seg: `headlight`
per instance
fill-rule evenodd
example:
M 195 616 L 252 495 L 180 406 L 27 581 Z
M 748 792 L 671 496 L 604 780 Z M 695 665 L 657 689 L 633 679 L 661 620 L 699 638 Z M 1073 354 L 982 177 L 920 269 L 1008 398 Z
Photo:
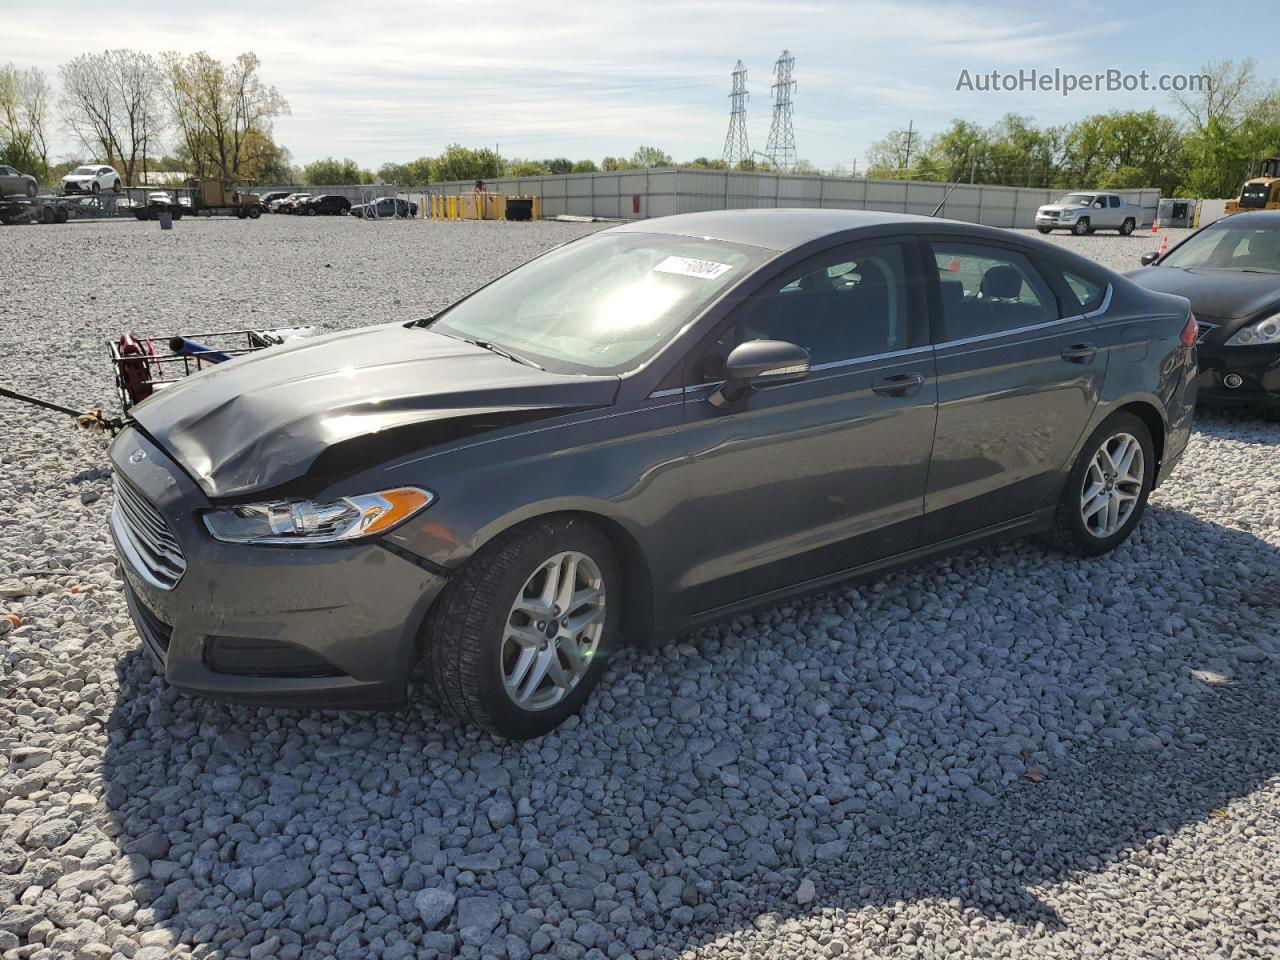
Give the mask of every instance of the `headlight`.
M 430 492 L 414 487 L 403 487 L 370 494 L 347 497 L 325 502 L 302 500 L 279 500 L 239 505 L 209 511 L 204 514 L 205 526 L 216 539 L 236 543 L 282 545 L 326 544 L 353 540 L 385 533 L 429 505 L 435 498 Z
M 1280 343 L 1280 313 L 1245 326 L 1238 331 L 1225 343 L 1229 346 L 1270 345 Z

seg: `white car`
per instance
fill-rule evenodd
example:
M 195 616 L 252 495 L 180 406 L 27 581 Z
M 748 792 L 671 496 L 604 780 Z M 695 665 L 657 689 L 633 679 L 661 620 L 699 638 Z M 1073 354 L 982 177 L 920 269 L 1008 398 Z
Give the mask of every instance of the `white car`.
M 1139 221 L 1141 209 L 1138 205 L 1130 204 L 1122 197 L 1114 193 L 1091 192 L 1069 193 L 1058 202 L 1041 206 L 1036 212 L 1035 225 L 1040 233 L 1047 234 L 1056 229 L 1069 229 L 1078 236 L 1090 235 L 1097 229 L 1115 229 L 1125 236 L 1132 234 Z
M 121 177 L 113 167 L 102 165 L 87 165 L 78 167 L 63 177 L 62 184 L 65 193 L 96 193 L 107 191 L 120 192 L 122 185 Z

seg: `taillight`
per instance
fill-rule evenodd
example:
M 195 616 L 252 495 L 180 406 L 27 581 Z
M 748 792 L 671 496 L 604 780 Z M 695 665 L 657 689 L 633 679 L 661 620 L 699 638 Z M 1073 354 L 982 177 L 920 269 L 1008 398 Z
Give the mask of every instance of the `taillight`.
M 1193 312 L 1189 312 L 1188 318 L 1180 334 L 1180 338 L 1182 345 L 1191 346 L 1196 343 L 1198 336 L 1198 327 L 1196 318 Z

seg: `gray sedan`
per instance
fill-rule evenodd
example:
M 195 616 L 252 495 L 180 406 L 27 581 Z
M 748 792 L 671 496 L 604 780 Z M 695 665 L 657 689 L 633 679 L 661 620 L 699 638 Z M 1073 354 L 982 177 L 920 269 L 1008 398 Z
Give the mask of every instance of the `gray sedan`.
M 135 623 L 158 668 L 179 689 L 253 704 L 395 707 L 419 664 L 436 701 L 459 717 L 506 737 L 537 737 L 577 711 L 623 643 L 646 646 L 751 607 L 996 537 L 1043 533 L 1065 551 L 1092 557 L 1119 546 L 1139 522 L 1149 495 L 1182 457 L 1192 423 L 1196 327 L 1185 298 L 1150 292 L 1067 251 L 999 230 L 926 218 L 830 210 L 770 210 L 696 214 L 626 224 L 562 246 L 496 280 L 433 318 L 351 331 L 258 352 L 211 368 L 137 405 L 111 450 L 117 492 L 111 522 Z
M 0 197 L 9 196 L 16 196 L 35 197 L 38 192 L 38 183 L 33 176 L 21 173 L 15 168 L 5 165 L 0 165 Z

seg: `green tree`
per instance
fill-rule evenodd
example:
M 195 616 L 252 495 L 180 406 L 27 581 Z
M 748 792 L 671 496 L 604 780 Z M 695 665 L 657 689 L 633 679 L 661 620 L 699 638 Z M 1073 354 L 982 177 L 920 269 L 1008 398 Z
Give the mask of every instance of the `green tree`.
M 528 177 L 548 175 L 552 172 L 546 161 L 512 158 L 504 163 L 504 176 Z
M 372 180 L 372 175 L 362 170 L 356 162 L 348 157 L 338 161 L 332 156 L 306 164 L 302 169 L 303 180 L 309 185 L 331 185 L 364 183 Z
M 423 187 L 428 185 L 431 179 L 431 173 L 432 157 L 421 157 L 406 163 L 384 163 L 378 170 L 378 176 L 383 182 L 395 184 L 400 186 Z
M 572 172 L 573 164 L 569 159 L 562 157 L 544 160 L 543 163 L 551 174 L 566 174 Z
M 673 166 L 672 158 L 659 148 L 647 146 L 641 146 L 636 150 L 631 159 L 632 167 L 654 168 Z
M 601 168 L 605 171 L 615 171 L 620 170 L 633 169 L 638 165 L 627 158 L 623 158 L 611 156 L 607 156 L 602 159 Z
M 592 172 L 597 172 L 599 168 L 594 161 L 587 159 L 574 162 L 571 172 L 575 173 Z
M 487 148 L 473 150 L 457 144 L 451 144 L 432 162 L 432 180 L 437 182 L 448 181 L 460 181 L 495 178 L 501 175 L 501 159 L 494 150 Z
M 726 165 L 723 159 L 713 159 L 702 156 L 681 164 L 682 167 L 700 169 L 726 169 Z

